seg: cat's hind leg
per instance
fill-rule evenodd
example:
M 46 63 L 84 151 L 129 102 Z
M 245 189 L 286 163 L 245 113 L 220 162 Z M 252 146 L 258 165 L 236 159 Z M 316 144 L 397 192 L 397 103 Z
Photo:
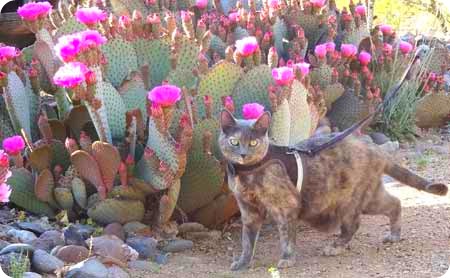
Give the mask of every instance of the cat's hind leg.
M 401 202 L 397 197 L 393 196 L 387 192 L 381 183 L 374 197 L 363 212 L 364 214 L 375 215 L 384 215 L 389 217 L 390 223 L 390 234 L 384 237 L 383 242 L 386 243 L 391 242 L 391 243 L 400 241 L 401 229 Z
M 274 219 L 277 223 L 280 238 L 281 252 L 281 257 L 278 263 L 278 268 L 286 268 L 291 267 L 295 265 L 295 254 L 294 250 L 296 243 L 297 221 L 296 217 L 288 217 L 280 215 Z

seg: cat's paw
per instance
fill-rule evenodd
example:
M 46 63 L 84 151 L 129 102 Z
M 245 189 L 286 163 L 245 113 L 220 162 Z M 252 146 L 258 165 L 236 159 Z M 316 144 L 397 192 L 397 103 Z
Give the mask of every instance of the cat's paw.
M 400 241 L 401 239 L 399 234 L 390 234 L 386 235 L 383 239 L 383 243 L 395 243 Z
M 336 256 L 342 254 L 345 250 L 346 248 L 342 246 L 338 246 L 330 245 L 328 246 L 327 246 L 323 249 L 322 254 L 325 256 Z
M 289 268 L 295 266 L 295 259 L 291 258 L 289 259 L 280 259 L 277 266 L 280 269 Z
M 239 260 L 235 261 L 231 264 L 230 269 L 233 271 L 244 270 L 242 269 L 248 268 L 249 263 L 242 260 Z

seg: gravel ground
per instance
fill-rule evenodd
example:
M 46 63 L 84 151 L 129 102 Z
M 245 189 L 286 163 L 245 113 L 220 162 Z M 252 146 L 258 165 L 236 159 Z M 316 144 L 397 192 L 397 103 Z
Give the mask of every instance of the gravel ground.
M 327 277 L 331 278 L 352 277 L 395 277 L 436 278 L 442 276 L 450 266 L 450 196 L 440 197 L 418 191 L 386 179 L 388 190 L 401 199 L 403 210 L 402 241 L 395 244 L 382 244 L 382 237 L 389 230 L 388 219 L 382 216 L 364 216 L 359 230 L 352 241 L 351 249 L 338 257 L 323 257 L 321 251 L 337 234 L 327 234 L 316 231 L 304 225 L 299 226 L 296 248 L 298 261 L 296 267 L 280 271 L 280 277 Z M 269 223 L 264 227 L 259 239 L 251 270 L 235 273 L 228 270 L 234 256 L 240 253 L 240 227 L 233 228 L 217 241 L 206 240 L 196 242 L 192 251 L 171 255 L 168 264 L 153 272 L 132 272 L 132 277 L 259 277 L 271 277 L 268 269 L 276 264 L 279 255 L 278 234 L 274 226 Z M 427 141 L 398 151 L 397 160 L 420 175 L 450 184 L 450 144 L 436 144 Z

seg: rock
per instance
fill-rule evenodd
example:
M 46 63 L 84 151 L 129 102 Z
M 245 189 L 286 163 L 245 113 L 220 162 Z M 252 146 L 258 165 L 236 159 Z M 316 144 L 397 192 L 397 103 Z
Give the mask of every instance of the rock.
M 33 255 L 32 259 L 32 263 L 33 269 L 37 270 L 40 273 L 53 273 L 58 269 L 63 267 L 64 266 L 64 262 L 57 258 L 42 250 L 36 250 Z
M 114 265 L 108 268 L 108 273 L 107 278 L 129 278 L 130 276 L 129 274 L 119 267 Z
M 208 231 L 206 232 L 194 232 L 186 233 L 184 236 L 185 239 L 194 240 L 207 240 L 216 241 L 221 239 L 222 235 L 220 231 Z
M 357 138 L 362 141 L 368 144 L 372 144 L 373 142 L 372 138 L 368 135 L 360 135 L 362 136 L 358 136 Z
M 374 143 L 378 145 L 382 145 L 390 141 L 390 138 L 388 137 L 384 134 L 380 132 L 374 132 L 370 134 L 370 136 Z
M 95 258 L 91 258 L 74 265 L 70 267 L 68 272 L 66 274 L 65 278 L 103 278 L 107 277 L 108 273 L 108 269 L 100 262 L 96 259 Z
M 29 222 L 19 222 L 15 224 L 20 228 L 20 229 L 30 231 L 38 235 L 40 235 L 46 231 L 54 229 L 53 228 L 50 224 L 46 223 L 41 220 L 35 220 L 37 221 Z
M 159 272 L 160 268 L 161 267 L 157 264 L 149 261 L 141 260 L 136 260 L 128 263 L 128 267 L 131 269 L 138 270 L 146 271 L 155 273 Z
M 10 254 L 0 255 L 0 264 L 2 268 L 2 269 L 6 274 L 11 275 L 11 267 L 14 263 L 14 268 L 22 270 L 24 272 L 30 271 L 30 262 L 29 258 L 25 255 L 21 255 L 17 253 L 8 253 Z
M 37 238 L 35 234 L 29 231 L 13 229 L 11 229 L 7 232 L 7 236 L 8 236 L 14 241 L 18 241 L 22 243 L 29 243 L 36 239 Z
M 11 211 L 5 207 L 4 209 L 0 210 L 0 223 L 3 224 L 10 223 L 13 219 L 14 221 L 15 217 Z
M 155 258 L 155 262 L 160 265 L 164 265 L 168 263 L 169 257 L 167 253 L 166 254 L 162 254 L 160 253 L 158 254 L 157 254 Z
M 10 243 L 6 241 L 0 239 L 0 250 L 1 250 L 7 246 L 11 244 Z
M 119 223 L 111 223 L 104 228 L 103 233 L 106 235 L 114 235 L 121 239 L 121 240 L 125 240 L 125 232 L 123 226 Z
M 74 225 L 72 225 L 64 229 L 63 234 L 65 245 L 78 245 L 82 246 L 87 247 L 85 241 L 86 238 L 84 237 L 85 233 Z
M 22 278 L 41 278 L 43 277 L 39 274 L 34 272 L 27 272 L 23 273 L 23 274 Z
M 190 240 L 185 240 L 176 239 L 172 240 L 168 240 L 167 242 L 161 244 L 164 246 L 160 246 L 160 249 L 164 252 L 170 252 L 172 253 L 186 251 L 184 250 L 189 250 L 193 248 L 193 242 Z
M 206 229 L 202 224 L 194 222 L 188 222 L 180 225 L 178 228 L 179 233 L 182 234 L 190 232 L 200 232 L 207 231 L 207 227 Z
M 116 236 L 112 235 L 104 235 L 102 236 L 93 238 L 86 241 L 87 245 L 92 247 L 93 253 L 102 256 L 107 257 L 111 257 L 124 262 L 132 259 L 136 256 L 132 251 L 137 252 L 131 248 L 120 239 Z
M 50 230 L 41 234 L 39 238 L 35 240 L 31 243 L 36 249 L 41 249 L 50 252 L 55 246 L 60 245 L 64 245 L 65 243 L 63 238 L 63 234 L 61 232 L 54 230 Z
M 34 253 L 35 249 L 34 247 L 28 244 L 21 243 L 17 243 L 15 244 L 11 244 L 5 247 L 0 251 L 0 255 L 2 255 L 10 253 L 16 253 L 29 254 L 30 256 Z
M 55 256 L 65 262 L 69 264 L 78 263 L 88 258 L 89 254 L 89 250 L 86 248 L 82 246 L 74 245 L 70 245 L 59 248 L 55 253 Z
M 142 236 L 137 236 L 139 237 L 134 237 L 126 239 L 128 240 L 125 242 L 139 253 L 139 258 L 145 259 L 150 258 L 155 258 L 155 257 L 157 253 L 158 252 L 157 247 L 158 242 L 154 238 Z
M 384 144 L 379 146 L 379 147 L 383 149 L 383 151 L 388 152 L 386 153 L 391 153 L 391 154 L 395 152 L 399 149 L 399 142 L 397 141 L 391 142 L 393 141 L 390 141 Z
M 134 222 L 130 222 L 124 225 L 123 228 L 125 232 L 126 237 L 130 237 L 136 235 L 137 232 L 144 229 L 148 228 L 150 227 L 146 225 L 136 221 L 132 221 Z

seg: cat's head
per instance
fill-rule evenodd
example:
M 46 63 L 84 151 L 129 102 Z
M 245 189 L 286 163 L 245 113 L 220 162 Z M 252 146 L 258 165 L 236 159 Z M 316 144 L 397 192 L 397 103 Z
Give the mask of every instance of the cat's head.
M 267 153 L 269 146 L 268 130 L 270 125 L 271 117 L 269 112 L 264 112 L 257 120 L 249 120 L 235 119 L 231 113 L 227 110 L 222 110 L 220 117 L 221 132 L 219 138 L 219 147 L 225 159 L 235 164 L 248 165 L 256 164 L 264 158 Z

